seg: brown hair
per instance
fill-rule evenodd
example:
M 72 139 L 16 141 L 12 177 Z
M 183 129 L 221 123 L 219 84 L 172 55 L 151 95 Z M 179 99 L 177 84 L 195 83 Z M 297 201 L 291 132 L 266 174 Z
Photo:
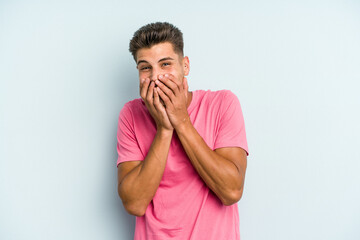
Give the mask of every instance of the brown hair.
M 183 56 L 183 39 L 182 32 L 178 28 L 171 24 L 166 22 L 158 22 L 154 23 L 151 23 L 144 26 L 139 29 L 135 32 L 133 37 L 130 42 L 129 49 L 136 62 L 136 54 L 139 49 L 146 48 L 150 48 L 154 45 L 160 43 L 167 42 L 171 43 L 175 52 Z

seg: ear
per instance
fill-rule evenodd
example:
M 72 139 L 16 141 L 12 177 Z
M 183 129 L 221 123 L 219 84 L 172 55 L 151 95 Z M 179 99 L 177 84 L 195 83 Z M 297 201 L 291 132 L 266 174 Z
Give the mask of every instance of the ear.
M 186 55 L 183 59 L 183 66 L 184 74 L 186 77 L 189 73 L 190 69 L 189 59 Z

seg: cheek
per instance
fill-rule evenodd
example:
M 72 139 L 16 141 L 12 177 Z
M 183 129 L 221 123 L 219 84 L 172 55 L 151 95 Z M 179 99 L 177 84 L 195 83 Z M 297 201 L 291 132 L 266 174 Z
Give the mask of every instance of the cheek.
M 176 77 L 177 79 L 182 73 L 180 69 L 172 68 L 170 69 L 166 72 Z
M 149 73 L 145 72 L 139 72 L 139 79 L 141 79 L 148 78 L 149 77 Z

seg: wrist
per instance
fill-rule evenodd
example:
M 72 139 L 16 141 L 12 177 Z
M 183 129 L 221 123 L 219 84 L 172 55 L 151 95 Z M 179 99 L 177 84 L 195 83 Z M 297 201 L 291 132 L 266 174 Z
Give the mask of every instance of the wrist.
M 173 129 L 168 129 L 161 127 L 160 126 L 157 130 L 157 135 L 159 135 L 161 137 L 167 138 L 167 137 L 171 138 L 173 134 L 174 129 L 173 131 Z
M 192 124 L 189 116 L 187 116 L 182 120 L 174 127 L 177 133 L 183 132 L 184 131 L 190 127 L 192 126 Z

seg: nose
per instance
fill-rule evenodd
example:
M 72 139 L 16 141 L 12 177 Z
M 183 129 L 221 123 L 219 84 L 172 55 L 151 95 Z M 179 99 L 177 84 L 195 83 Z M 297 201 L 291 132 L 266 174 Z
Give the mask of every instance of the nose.
M 153 67 L 151 72 L 150 79 L 151 80 L 155 81 L 156 80 L 157 80 L 159 75 L 164 73 L 163 72 L 161 69 L 160 69 L 156 67 Z

